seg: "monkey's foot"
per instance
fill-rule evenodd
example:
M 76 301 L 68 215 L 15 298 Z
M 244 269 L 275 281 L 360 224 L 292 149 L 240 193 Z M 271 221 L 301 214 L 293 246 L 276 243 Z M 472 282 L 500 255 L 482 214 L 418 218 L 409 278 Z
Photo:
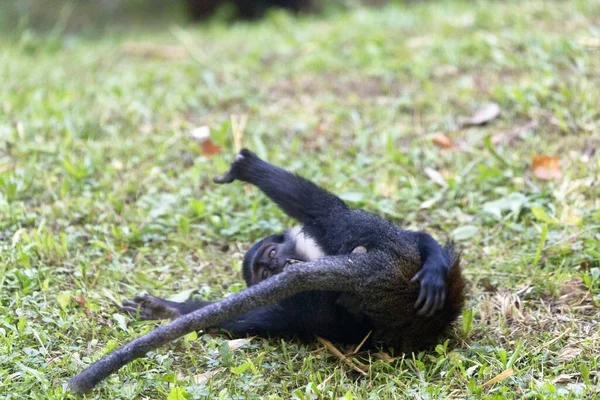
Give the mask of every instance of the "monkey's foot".
M 124 300 L 122 304 L 122 309 L 131 315 L 143 320 L 175 319 L 181 315 L 181 312 L 174 306 L 173 302 L 157 297 L 146 294 L 138 295 L 132 300 Z

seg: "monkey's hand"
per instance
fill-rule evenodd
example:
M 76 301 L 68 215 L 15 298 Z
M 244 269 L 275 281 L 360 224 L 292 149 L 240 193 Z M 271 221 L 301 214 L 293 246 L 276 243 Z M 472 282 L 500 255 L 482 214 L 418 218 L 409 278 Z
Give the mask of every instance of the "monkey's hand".
M 180 311 L 176 306 L 178 303 L 173 302 L 157 297 L 146 294 L 142 295 L 138 295 L 132 300 L 124 300 L 122 304 L 122 309 L 131 315 L 142 320 L 175 319 L 183 314 Z
M 246 149 L 242 149 L 235 157 L 233 162 L 230 167 L 230 169 L 221 176 L 217 176 L 213 178 L 213 181 L 218 184 L 223 184 L 230 183 L 237 179 L 244 181 L 249 171 L 249 169 L 255 161 L 260 161 L 257 155 L 250 151 Z
M 426 260 L 425 264 L 414 276 L 411 281 L 418 281 L 420 284 L 420 290 L 419 295 L 415 303 L 415 308 L 418 309 L 417 314 L 420 315 L 430 317 L 437 311 L 443 308 L 446 297 L 446 286 L 447 276 L 449 269 L 449 264 L 445 259 L 432 257 Z

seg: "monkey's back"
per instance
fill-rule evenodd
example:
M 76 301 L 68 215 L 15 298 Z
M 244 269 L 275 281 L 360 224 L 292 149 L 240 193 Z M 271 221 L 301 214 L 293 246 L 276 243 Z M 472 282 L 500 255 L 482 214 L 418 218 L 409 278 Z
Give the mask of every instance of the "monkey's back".
M 372 253 L 373 261 L 371 275 L 374 279 L 366 281 L 359 293 L 347 295 L 355 298 L 362 313 L 367 317 L 374 327 L 373 340 L 384 343 L 402 351 L 416 350 L 435 344 L 461 312 L 465 298 L 465 282 L 462 276 L 459 257 L 450 243 L 443 250 L 450 267 L 446 284 L 446 299 L 443 308 L 430 317 L 418 315 L 415 303 L 419 295 L 420 287 L 419 283 L 410 281 L 423 266 L 417 237 L 414 232 L 403 230 L 391 222 L 371 213 L 360 210 L 345 210 L 343 216 L 333 213 L 320 223 L 328 225 L 329 235 L 322 235 L 322 225 L 305 225 L 304 229 L 312 236 L 320 239 L 319 243 L 327 254 L 349 254 L 358 246 L 364 246 L 368 252 L 376 252 L 380 257 Z
M 340 249 L 342 254 L 359 245 L 365 246 L 369 251 L 375 250 L 387 255 L 373 265 L 373 276 L 381 279 L 374 279 L 366 284 L 363 294 L 359 296 L 362 310 L 374 326 L 373 339 L 391 346 L 402 351 L 418 350 L 438 342 L 441 335 L 449 329 L 452 323 L 460 315 L 465 299 L 465 284 L 460 265 L 460 256 L 455 251 L 452 244 L 448 243 L 442 250 L 450 267 L 446 284 L 446 299 L 443 308 L 430 317 L 418 315 L 415 305 L 420 289 L 419 283 L 410 281 L 423 265 L 415 233 L 401 229 L 389 221 L 364 211 L 353 210 L 351 218 L 346 220 L 345 238 L 341 230 L 339 235 L 344 241 L 340 242 Z
M 419 284 L 409 280 L 419 269 L 414 270 L 414 265 L 402 264 L 404 268 L 410 270 L 408 275 L 402 274 L 398 276 L 395 284 L 383 281 L 378 284 L 379 287 L 374 287 L 369 296 L 364 296 L 362 303 L 363 310 L 374 326 L 373 341 L 384 343 L 404 352 L 419 350 L 438 343 L 440 336 L 445 333 L 460 314 L 465 300 L 465 282 L 461 272 L 460 257 L 454 251 L 451 245 L 447 245 L 443 250 L 452 264 L 448 275 L 446 291 L 446 299 L 443 308 L 430 317 L 419 315 L 414 305 L 419 294 Z

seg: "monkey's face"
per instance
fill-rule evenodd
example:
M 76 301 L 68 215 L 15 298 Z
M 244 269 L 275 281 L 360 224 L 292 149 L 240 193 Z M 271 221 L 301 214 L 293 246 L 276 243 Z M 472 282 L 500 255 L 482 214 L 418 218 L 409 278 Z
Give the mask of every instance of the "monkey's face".
M 289 264 L 296 262 L 307 261 L 295 252 L 295 242 L 286 235 L 282 234 L 276 234 L 268 237 L 254 244 L 245 255 L 243 269 L 245 280 L 249 286 L 256 284 L 272 276 L 281 272 Z

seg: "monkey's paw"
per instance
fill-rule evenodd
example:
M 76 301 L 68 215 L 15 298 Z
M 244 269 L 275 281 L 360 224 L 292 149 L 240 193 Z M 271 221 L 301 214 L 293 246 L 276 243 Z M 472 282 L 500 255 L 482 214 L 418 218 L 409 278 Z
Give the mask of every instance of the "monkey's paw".
M 122 309 L 129 314 L 142 320 L 175 319 L 181 315 L 180 311 L 173 305 L 173 302 L 157 297 L 146 294 L 138 295 L 132 300 L 124 300 L 122 304 Z
M 231 164 L 230 169 L 221 176 L 217 176 L 213 178 L 213 182 L 219 184 L 223 184 L 230 183 L 237 179 L 238 180 L 245 180 L 244 177 L 252 161 L 253 161 L 259 158 L 252 152 L 246 149 L 242 149 L 235 157 L 233 163 Z
M 417 314 L 420 315 L 430 317 L 443 308 L 446 297 L 446 277 L 445 270 L 439 266 L 430 266 L 426 264 L 422 268 L 411 280 L 420 282 L 420 290 L 419 295 L 415 303 L 415 308 L 418 309 Z

